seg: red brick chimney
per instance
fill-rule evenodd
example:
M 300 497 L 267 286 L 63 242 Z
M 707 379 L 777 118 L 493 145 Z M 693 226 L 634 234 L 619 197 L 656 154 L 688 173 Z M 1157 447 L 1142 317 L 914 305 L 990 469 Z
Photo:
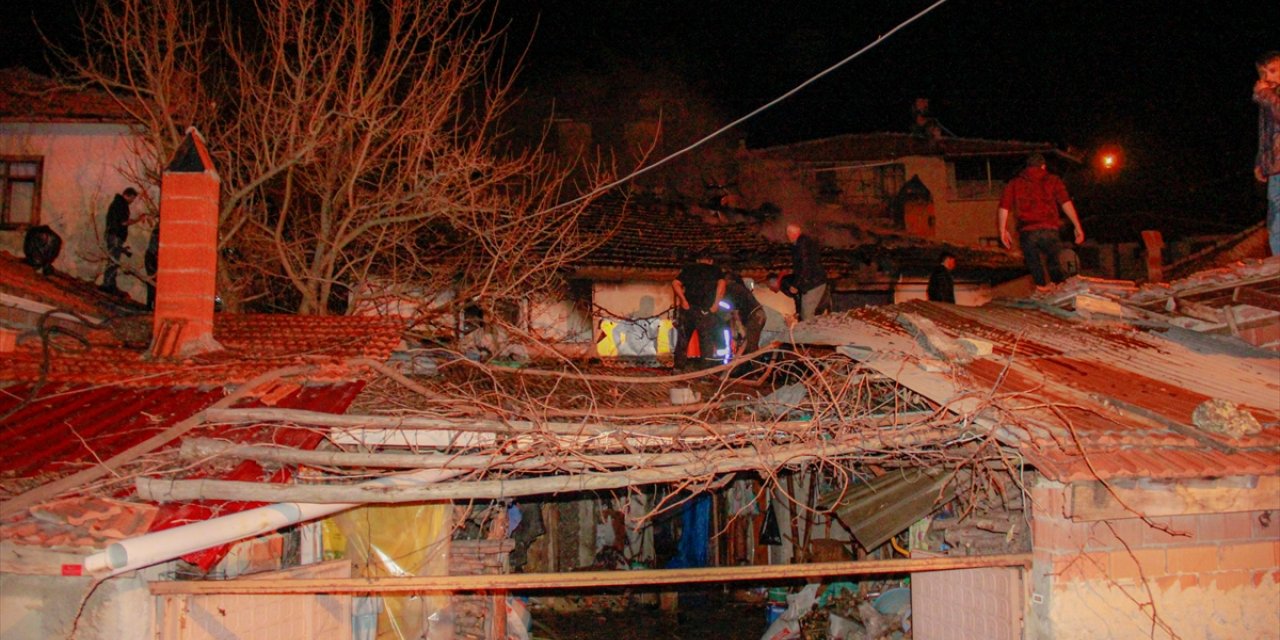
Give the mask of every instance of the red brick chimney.
M 159 358 L 186 357 L 222 349 L 213 337 L 213 321 L 215 300 L 220 179 L 214 168 L 203 137 L 193 126 L 163 173 L 160 200 L 160 228 L 155 310 L 151 356 Z

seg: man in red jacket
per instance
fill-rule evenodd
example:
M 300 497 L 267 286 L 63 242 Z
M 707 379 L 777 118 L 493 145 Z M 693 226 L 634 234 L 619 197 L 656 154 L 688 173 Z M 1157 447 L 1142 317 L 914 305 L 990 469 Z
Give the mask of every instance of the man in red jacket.
M 1075 208 L 1061 179 L 1047 171 L 1044 156 L 1038 153 L 1028 157 L 1026 168 L 1005 186 L 998 208 L 1001 241 L 1006 249 L 1011 248 L 1012 240 L 1007 224 L 1010 211 L 1014 212 L 1025 263 L 1033 278 L 1038 292 L 1048 291 L 1050 283 L 1063 281 L 1057 261 L 1061 248 L 1059 239 L 1060 223 L 1059 207 L 1075 227 L 1074 240 L 1076 244 L 1083 243 L 1085 236 Z

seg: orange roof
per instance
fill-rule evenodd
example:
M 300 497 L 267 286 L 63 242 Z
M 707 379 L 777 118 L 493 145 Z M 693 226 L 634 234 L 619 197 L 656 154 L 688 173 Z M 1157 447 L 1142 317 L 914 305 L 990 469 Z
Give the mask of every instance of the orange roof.
M 16 493 L 91 466 L 157 434 L 225 397 L 230 387 L 276 369 L 296 364 L 320 365 L 318 373 L 270 384 L 237 406 L 269 406 L 335 413 L 343 412 L 364 386 L 364 368 L 346 364 L 351 357 L 385 361 L 400 341 L 401 324 L 376 317 L 320 317 L 277 315 L 216 314 L 213 336 L 225 349 L 182 361 L 148 359 L 145 350 L 150 317 L 99 293 L 89 284 L 55 273 L 46 278 L 11 256 L 0 257 L 0 292 L 19 300 L 0 300 L 0 311 L 9 303 L 64 309 L 106 320 L 102 327 L 67 321 L 44 339 L 31 330 L 20 336 L 15 352 L 0 354 L 0 416 L 4 416 L 6 456 L 0 457 L 0 478 L 6 490 Z M 76 496 L 37 507 L 0 522 L 0 539 L 50 546 L 97 546 L 114 539 L 255 506 L 249 503 L 231 502 L 171 504 L 159 508 L 90 496 Z M 323 436 L 318 431 L 277 426 L 202 425 L 191 433 L 241 442 L 267 442 L 312 449 Z M 219 477 L 283 482 L 288 474 L 268 474 L 260 465 L 245 462 Z M 207 568 L 221 556 L 215 549 L 187 559 Z M 0 320 L 12 323 L 12 316 L 0 314 Z M 142 340 L 129 338 L 141 328 Z
M 1148 332 L 1121 322 L 1106 323 L 1088 322 L 1031 308 L 995 304 L 984 307 L 966 307 L 917 301 L 895 306 L 869 307 L 841 316 L 823 316 L 794 330 L 795 341 L 810 344 L 858 345 L 868 348 L 867 363 L 937 403 L 960 408 L 991 403 L 1000 425 L 995 437 L 1020 451 L 1027 461 L 1052 479 L 1066 481 L 1099 478 L 1195 478 L 1227 475 L 1280 474 L 1280 362 L 1270 353 L 1241 342 L 1185 331 Z M 946 336 L 991 342 L 994 352 L 943 372 L 932 372 L 914 364 L 926 355 L 914 336 L 896 320 L 905 311 L 932 321 Z M 1253 415 L 1263 426 L 1262 432 L 1233 440 L 1192 427 L 1192 414 L 1199 404 L 1213 398 L 1228 400 Z
M 138 100 L 130 97 L 118 100 L 104 91 L 92 89 L 71 89 L 50 78 L 36 74 L 24 68 L 10 68 L 0 70 L 0 121 L 13 122 L 97 122 L 126 123 L 135 120 L 130 114 L 130 108 L 139 106 Z
M 123 312 L 140 310 L 141 306 L 126 299 L 110 296 L 99 291 L 92 283 L 55 271 L 46 276 L 40 275 L 20 258 L 0 250 L 0 293 L 11 295 L 62 310 L 97 318 L 119 314 Z
M 348 380 L 354 374 L 341 363 L 348 358 L 371 358 L 384 361 L 399 343 L 401 326 L 376 317 L 322 317 L 267 315 L 217 314 L 215 318 L 214 337 L 226 349 L 179 362 L 148 359 L 145 351 L 123 343 L 109 330 L 85 330 L 82 335 L 90 342 L 88 348 L 65 337 L 54 336 L 51 340 L 50 361 L 45 379 L 51 382 L 70 382 L 135 386 L 178 385 L 219 385 L 241 383 L 270 370 L 294 364 L 328 365 L 322 373 L 310 376 L 311 380 Z M 28 335 L 20 339 L 17 350 L 7 356 L 7 371 L 0 375 L 0 380 L 29 381 L 40 379 L 43 354 L 38 336 Z
M 399 343 L 402 327 L 398 323 L 371 316 L 304 316 L 265 314 L 215 314 L 214 337 L 226 349 L 181 362 L 150 360 L 145 352 L 150 318 L 140 306 L 100 292 L 90 283 L 55 272 L 45 277 L 10 254 L 0 254 L 0 292 L 50 308 L 72 311 L 97 321 L 109 320 L 104 328 L 62 323 L 86 342 L 55 334 L 52 338 L 46 381 L 143 386 L 168 385 L 220 385 L 242 382 L 269 370 L 296 363 L 332 365 L 318 379 L 345 380 L 352 376 L 340 366 L 344 359 L 363 357 L 385 360 Z M 30 333 L 20 337 L 16 352 L 7 355 L 6 371 L 0 374 L 0 382 L 40 380 L 44 349 L 38 336 Z

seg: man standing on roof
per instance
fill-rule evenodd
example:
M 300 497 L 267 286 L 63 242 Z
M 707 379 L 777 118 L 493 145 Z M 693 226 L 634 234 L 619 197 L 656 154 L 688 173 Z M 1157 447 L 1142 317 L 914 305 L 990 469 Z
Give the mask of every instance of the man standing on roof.
M 704 252 L 696 255 L 694 263 L 686 265 L 672 282 L 677 318 L 677 339 L 674 356 L 676 369 L 685 369 L 688 365 L 688 351 L 691 335 L 696 328 L 699 335 L 700 351 L 704 360 L 714 355 L 717 331 L 720 327 L 720 303 L 726 292 L 726 280 L 720 268 L 714 265 L 711 256 Z
M 726 267 L 724 271 L 726 284 L 725 299 L 731 306 L 731 314 L 735 314 L 742 329 L 743 338 L 739 341 L 736 355 L 754 352 L 759 348 L 761 334 L 766 321 L 765 311 L 736 268 Z
M 927 287 L 927 300 L 955 304 L 954 281 L 952 273 L 956 266 L 956 258 L 951 252 L 944 252 L 941 256 L 940 261 L 930 276 Z
M 1014 212 L 1025 264 L 1032 276 L 1038 293 L 1048 291 L 1051 283 L 1061 282 L 1062 278 L 1058 264 L 1061 247 L 1059 236 L 1061 226 L 1059 208 L 1063 211 L 1074 226 L 1074 243 L 1081 244 L 1085 236 L 1075 208 L 1061 179 L 1047 171 L 1045 157 L 1037 152 L 1028 158 L 1024 169 L 1005 186 L 999 205 L 998 213 L 1001 242 L 1007 250 L 1012 247 L 1012 238 L 1007 226 L 1010 211 Z
M 1266 220 L 1271 254 L 1275 256 L 1280 255 L 1280 51 L 1272 51 L 1262 55 L 1256 64 L 1259 78 L 1254 87 L 1253 100 L 1259 105 L 1259 146 L 1255 166 L 1255 177 L 1267 185 L 1268 212 Z
M 121 257 L 133 255 L 127 246 L 128 227 L 138 221 L 131 217 L 130 205 L 137 199 L 138 191 L 132 187 L 127 187 L 119 194 L 115 195 L 107 211 L 105 224 L 104 235 L 108 258 L 108 263 L 104 272 L 103 281 L 99 288 L 103 292 L 115 295 L 121 294 L 116 281 Z
M 792 255 L 794 286 L 798 300 L 797 313 L 801 321 L 810 320 L 815 316 L 819 305 L 827 292 L 827 280 L 825 268 L 821 265 L 821 247 L 817 241 L 805 233 L 801 224 L 792 222 L 786 226 L 787 239 L 792 243 Z

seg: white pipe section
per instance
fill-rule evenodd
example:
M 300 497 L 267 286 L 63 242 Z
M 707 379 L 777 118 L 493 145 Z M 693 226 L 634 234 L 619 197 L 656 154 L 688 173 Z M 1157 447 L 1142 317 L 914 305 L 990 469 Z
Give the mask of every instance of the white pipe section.
M 360 506 L 354 503 L 321 504 L 307 503 L 278 503 L 225 516 L 144 535 L 111 544 L 106 550 L 86 557 L 83 562 L 83 572 L 90 574 L 106 573 L 107 577 L 164 562 L 193 552 L 259 535 L 294 524 L 320 518 Z M 363 483 L 359 486 L 413 486 L 437 483 L 466 473 L 458 470 L 428 469 L 408 474 L 386 477 Z

